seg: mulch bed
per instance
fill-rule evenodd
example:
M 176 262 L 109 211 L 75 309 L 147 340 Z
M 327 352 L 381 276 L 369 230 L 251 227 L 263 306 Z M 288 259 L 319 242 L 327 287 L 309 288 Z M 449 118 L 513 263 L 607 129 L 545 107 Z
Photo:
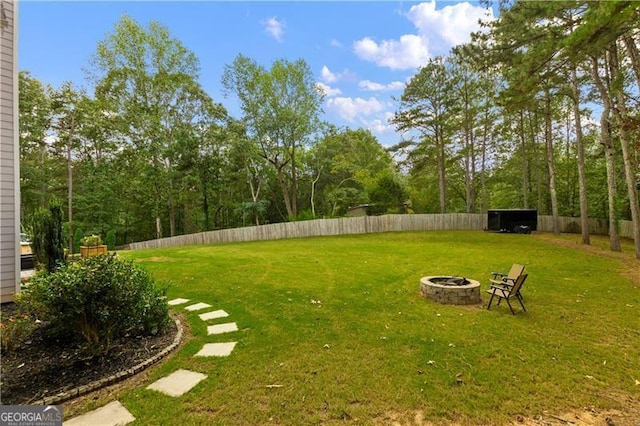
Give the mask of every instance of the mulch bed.
M 21 346 L 2 354 L 0 360 L 0 403 L 5 404 L 27 404 L 55 395 L 109 376 L 132 367 L 158 353 L 173 342 L 177 332 L 176 324 L 172 320 L 163 331 L 154 336 L 137 336 L 119 339 L 113 342 L 110 350 L 107 355 L 91 358 L 81 348 L 83 341 L 63 342 L 50 338 L 46 325 L 40 323 Z M 14 303 L 1 305 L 2 316 L 6 317 L 18 311 Z

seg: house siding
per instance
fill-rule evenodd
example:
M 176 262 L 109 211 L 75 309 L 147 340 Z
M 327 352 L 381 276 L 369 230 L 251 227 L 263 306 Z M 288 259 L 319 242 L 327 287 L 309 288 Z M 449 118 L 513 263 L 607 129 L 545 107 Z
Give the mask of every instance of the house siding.
M 11 301 L 20 288 L 19 215 L 20 196 L 19 191 L 19 150 L 17 117 L 18 113 L 17 78 L 17 33 L 16 29 L 17 17 L 17 5 L 15 1 L 5 0 L 0 0 L 1 14 L 2 23 L 0 28 L 0 302 L 6 302 Z

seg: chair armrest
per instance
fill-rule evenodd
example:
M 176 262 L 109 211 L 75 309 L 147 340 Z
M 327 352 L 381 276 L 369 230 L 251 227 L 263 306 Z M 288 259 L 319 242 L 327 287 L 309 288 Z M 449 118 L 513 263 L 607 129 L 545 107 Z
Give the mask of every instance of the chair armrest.
M 507 274 L 499 272 L 492 272 L 493 279 L 497 279 L 497 278 L 506 276 Z

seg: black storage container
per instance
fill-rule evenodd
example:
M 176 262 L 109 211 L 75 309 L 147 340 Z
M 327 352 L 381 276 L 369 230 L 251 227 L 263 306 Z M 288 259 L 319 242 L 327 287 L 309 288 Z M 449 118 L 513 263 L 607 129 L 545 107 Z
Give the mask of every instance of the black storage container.
M 499 209 L 497 210 L 488 210 L 488 230 L 503 232 L 526 233 L 537 230 L 537 209 Z

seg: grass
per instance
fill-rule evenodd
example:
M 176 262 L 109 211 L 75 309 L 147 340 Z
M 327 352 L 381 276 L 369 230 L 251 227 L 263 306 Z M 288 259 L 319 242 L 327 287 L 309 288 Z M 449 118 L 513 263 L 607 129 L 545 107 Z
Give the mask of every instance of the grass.
M 122 254 L 143 264 L 158 280 L 169 283 L 169 298 L 184 297 L 227 311 L 241 331 L 223 336 L 206 336 L 206 326 L 193 312 L 187 315 L 194 337 L 176 355 L 150 373 L 150 382 L 183 367 L 210 376 L 190 392 L 177 399 L 138 387 L 125 392 L 121 400 L 142 424 L 335 424 L 351 420 L 359 424 L 410 422 L 418 415 L 437 424 L 456 422 L 464 424 L 498 424 L 513 421 L 517 417 L 589 407 L 624 410 L 627 398 L 640 398 L 638 355 L 640 351 L 640 288 L 624 273 L 625 265 L 620 260 L 550 243 L 548 236 L 453 231 L 449 232 L 397 233 L 135 251 Z M 466 276 L 482 282 L 485 307 L 490 271 L 507 271 L 512 263 L 523 263 L 529 276 L 523 291 L 528 312 L 512 316 L 506 306 L 491 308 L 440 305 L 419 297 L 419 277 L 440 274 Z M 206 342 L 238 340 L 231 357 L 210 359 L 192 357 Z M 579 236 L 561 237 L 567 244 Z

